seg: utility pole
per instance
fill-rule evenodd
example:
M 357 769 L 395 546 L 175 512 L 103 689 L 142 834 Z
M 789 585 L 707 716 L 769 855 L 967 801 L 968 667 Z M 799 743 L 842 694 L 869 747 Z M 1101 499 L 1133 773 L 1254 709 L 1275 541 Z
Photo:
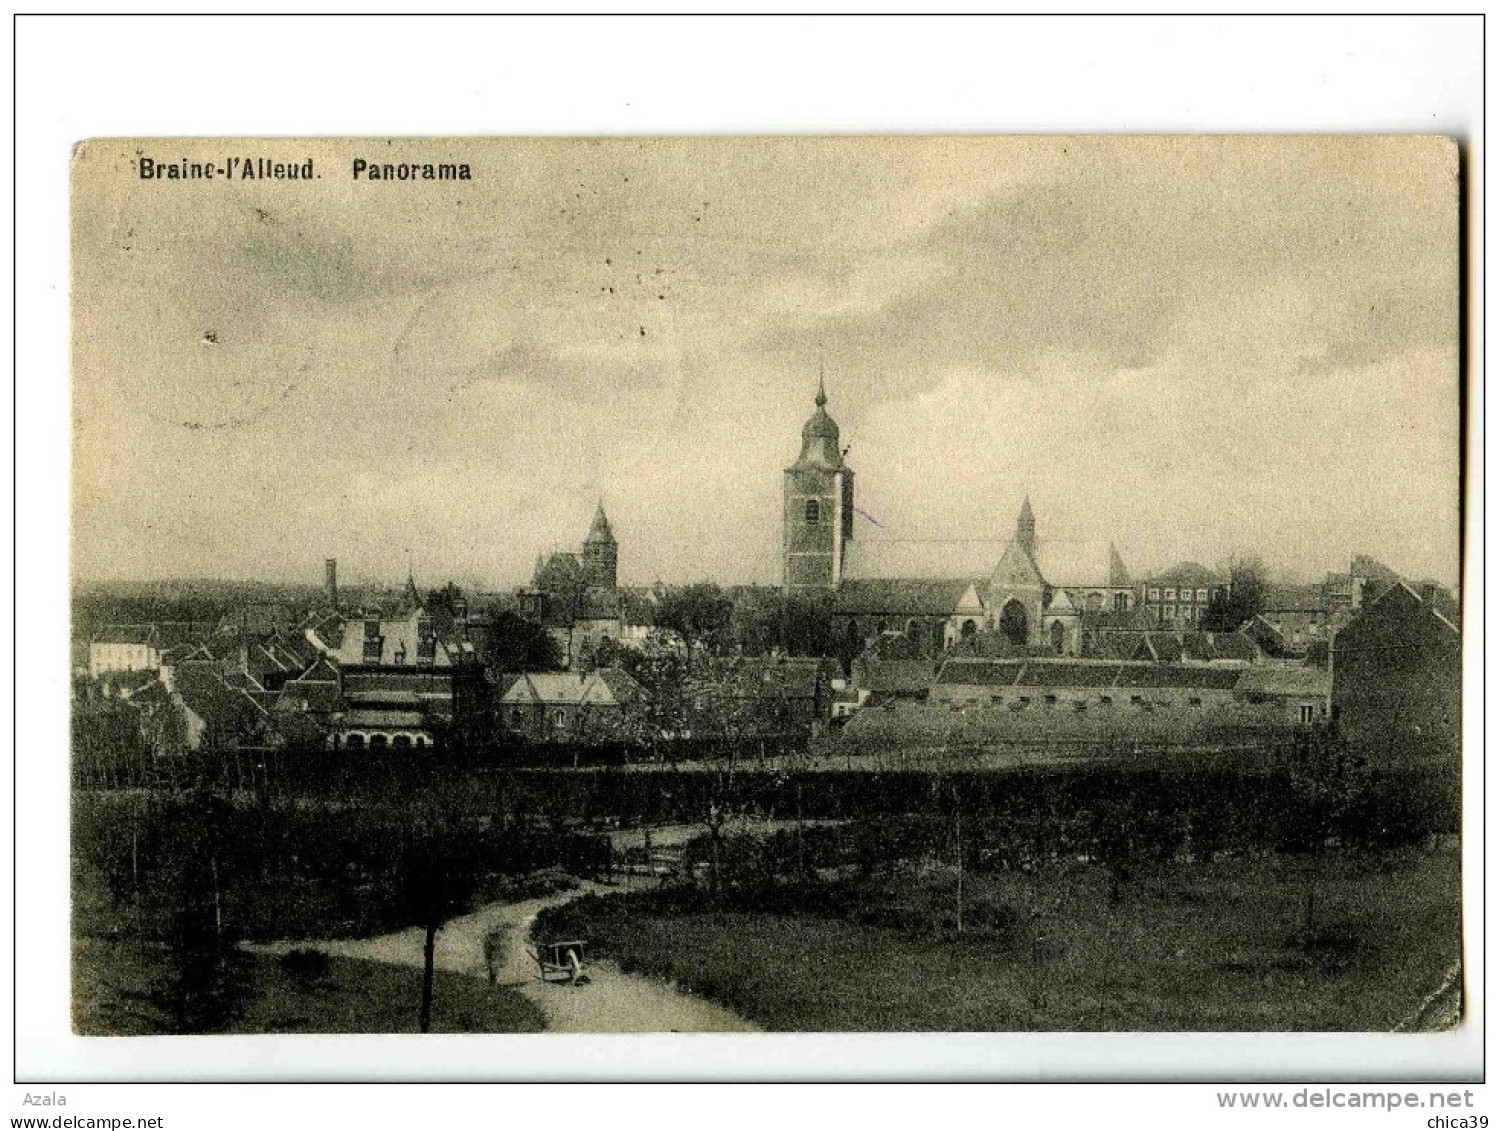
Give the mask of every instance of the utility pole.
M 961 805 L 956 784 L 951 784 L 954 806 L 954 836 L 957 872 L 956 889 L 956 932 L 961 936 L 963 932 L 963 904 L 964 865 L 961 818 Z
M 419 1013 L 419 1031 L 424 1034 L 430 1032 L 434 985 L 435 963 L 435 935 L 440 924 L 430 918 L 425 926 L 423 975 Z
M 955 813 L 955 838 L 957 854 L 957 908 L 956 925 L 959 936 L 963 933 L 963 918 L 964 896 L 963 890 L 964 878 L 964 865 L 961 824 L 961 809 Z
M 797 832 L 798 862 L 799 874 L 803 879 L 806 875 L 806 868 L 803 835 L 804 824 L 803 819 L 802 790 L 802 783 L 799 777 L 796 786 L 797 808 Z
M 216 855 L 211 855 L 210 864 L 213 887 L 213 896 L 215 935 L 218 946 L 222 951 L 222 919 L 219 880 Z

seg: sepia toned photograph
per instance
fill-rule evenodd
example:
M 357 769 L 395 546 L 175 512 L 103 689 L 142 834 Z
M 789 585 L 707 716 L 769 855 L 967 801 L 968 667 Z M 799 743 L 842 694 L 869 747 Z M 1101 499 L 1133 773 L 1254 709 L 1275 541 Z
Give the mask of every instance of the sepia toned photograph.
M 688 1033 L 1427 1033 L 1465 1020 L 1460 857 L 1463 443 L 1458 144 L 1437 136 L 92 139 L 72 152 L 71 1013 L 77 1035 Z

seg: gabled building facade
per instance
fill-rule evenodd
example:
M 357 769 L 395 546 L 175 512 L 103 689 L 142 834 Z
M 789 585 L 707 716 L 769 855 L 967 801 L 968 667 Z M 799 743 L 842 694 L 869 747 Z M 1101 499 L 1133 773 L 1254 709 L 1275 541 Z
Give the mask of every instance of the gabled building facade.
M 1330 648 L 1331 704 L 1338 727 L 1354 749 L 1375 762 L 1413 763 L 1456 760 L 1461 724 L 1461 636 L 1460 627 L 1404 582 L 1398 582 L 1366 606 L 1334 635 Z
M 510 678 L 499 699 L 499 721 L 503 729 L 534 742 L 612 742 L 627 736 L 633 710 L 644 694 L 638 682 L 619 668 L 603 668 L 586 675 L 579 672 L 524 673 Z

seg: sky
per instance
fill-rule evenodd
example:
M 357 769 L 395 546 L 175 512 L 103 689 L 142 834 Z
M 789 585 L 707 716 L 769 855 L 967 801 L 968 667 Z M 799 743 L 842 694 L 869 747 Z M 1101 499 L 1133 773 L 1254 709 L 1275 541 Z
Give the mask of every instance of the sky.
M 821 372 L 856 478 L 857 540 L 931 546 L 930 574 L 953 539 L 996 557 L 1028 495 L 1043 545 L 1114 543 L 1137 578 L 1186 558 L 1213 565 L 1254 552 L 1283 575 L 1316 577 L 1367 551 L 1405 575 L 1456 584 L 1460 568 L 1457 150 L 1440 138 L 827 138 L 626 140 L 94 141 L 79 148 L 73 164 L 73 568 L 76 582 L 208 577 L 320 582 L 324 558 L 338 558 L 341 580 L 507 588 L 527 581 L 539 553 L 579 544 L 601 499 L 620 543 L 621 582 L 778 582 L 782 470 L 794 460 Z M 315 181 L 141 181 L 137 153 L 163 160 L 259 156 L 315 163 Z M 472 181 L 354 182 L 352 160 L 468 162 Z

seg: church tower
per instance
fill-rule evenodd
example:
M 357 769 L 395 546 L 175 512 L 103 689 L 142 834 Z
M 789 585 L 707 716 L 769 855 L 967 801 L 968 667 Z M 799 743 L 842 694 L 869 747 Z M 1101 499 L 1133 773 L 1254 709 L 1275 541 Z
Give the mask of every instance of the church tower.
M 853 536 L 853 471 L 843 463 L 839 428 L 826 411 L 827 395 L 820 377 L 814 412 L 802 429 L 801 453 L 796 462 L 783 473 L 783 589 L 789 592 L 799 590 L 836 589 L 841 582 L 847 545 Z
M 617 585 L 617 570 L 618 544 L 612 531 L 600 500 L 590 529 L 582 548 L 582 563 L 587 585 L 594 588 L 614 589 Z

